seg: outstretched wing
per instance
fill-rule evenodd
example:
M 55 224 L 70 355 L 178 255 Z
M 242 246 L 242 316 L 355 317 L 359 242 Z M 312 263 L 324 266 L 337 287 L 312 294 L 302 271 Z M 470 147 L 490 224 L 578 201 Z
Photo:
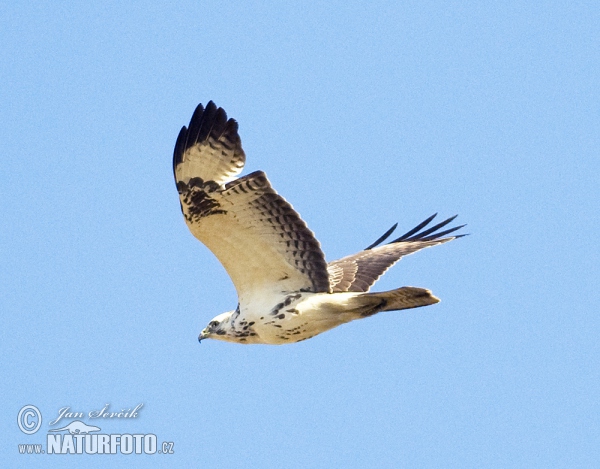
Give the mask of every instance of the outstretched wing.
M 332 292 L 367 292 L 380 276 L 404 256 L 411 254 L 425 248 L 444 243 L 463 236 L 461 235 L 442 238 L 466 225 L 462 225 L 439 232 L 436 232 L 454 220 L 456 216 L 450 218 L 424 231 L 420 231 L 427 226 L 437 214 L 435 214 L 402 236 L 383 246 L 379 245 L 388 238 L 397 226 L 395 225 L 376 241 L 364 250 L 360 252 L 329 263 L 328 268 Z
M 185 221 L 193 235 L 207 246 L 220 261 L 232 279 L 242 303 L 255 293 L 267 290 L 281 292 L 296 291 L 330 292 L 326 261 L 317 240 L 292 206 L 276 193 L 263 172 L 258 171 L 237 179 L 235 177 L 243 168 L 245 160 L 236 120 L 228 119 L 224 110 L 210 101 L 205 110 L 200 104 L 193 115 L 188 128 L 182 127 L 174 150 L 173 169 Z

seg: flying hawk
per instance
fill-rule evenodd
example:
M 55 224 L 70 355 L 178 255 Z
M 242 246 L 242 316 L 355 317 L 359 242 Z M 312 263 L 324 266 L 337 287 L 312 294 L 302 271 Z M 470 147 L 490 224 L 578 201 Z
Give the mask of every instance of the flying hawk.
M 319 243 L 292 206 L 273 189 L 264 172 L 256 171 L 238 178 L 245 164 L 245 156 L 238 133 L 238 123 L 210 101 L 205 108 L 200 104 L 196 109 L 188 126 L 181 129 L 174 148 L 173 169 L 183 215 L 192 234 L 209 248 L 223 265 L 234 283 L 239 299 L 237 309 L 217 315 L 201 332 L 199 340 L 209 338 L 245 344 L 287 344 L 301 341 L 353 320 L 368 317 L 380 312 L 406 309 L 434 304 L 440 301 L 428 289 L 404 287 L 389 291 L 369 293 L 370 288 L 382 274 L 402 257 L 428 247 L 447 242 L 464 235 L 444 237 L 465 225 L 439 231 L 456 217 L 450 218 L 427 229 L 435 214 L 402 236 L 386 244 L 382 244 L 395 229 L 396 224 L 375 242 L 358 253 L 327 263 Z

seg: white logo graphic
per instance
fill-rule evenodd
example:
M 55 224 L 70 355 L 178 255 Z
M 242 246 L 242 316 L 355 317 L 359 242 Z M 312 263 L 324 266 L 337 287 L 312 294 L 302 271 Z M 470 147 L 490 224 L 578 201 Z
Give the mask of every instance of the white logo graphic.
M 49 430 L 51 432 L 58 432 L 66 430 L 71 434 L 88 434 L 91 432 L 96 432 L 101 430 L 99 427 L 88 425 L 80 421 L 76 420 L 61 428 Z
M 116 421 L 123 420 L 137 419 L 145 404 L 141 403 L 134 407 L 117 408 L 113 412 L 110 408 L 110 404 L 105 404 L 100 410 L 91 410 L 86 413 L 79 411 L 73 411 L 68 405 L 59 409 L 58 416 L 46 425 L 53 426 L 63 419 L 77 419 L 70 422 L 62 421 L 60 428 L 48 429 L 45 442 L 30 442 L 18 444 L 18 450 L 20 454 L 52 455 L 57 454 L 89 455 L 96 454 L 144 454 L 148 455 L 161 454 L 174 454 L 174 441 L 159 441 L 157 436 L 153 433 L 117 433 L 103 434 L 98 426 L 87 424 L 82 419 L 89 418 L 92 422 L 97 419 Z M 20 409 L 18 416 L 18 427 L 25 434 L 32 435 L 41 429 L 42 417 L 40 410 L 36 406 L 27 405 Z
M 41 426 L 42 422 L 42 417 L 41 413 L 38 408 L 32 405 L 25 405 L 20 411 L 18 415 L 18 425 L 21 431 L 26 434 L 33 434 L 37 432 Z

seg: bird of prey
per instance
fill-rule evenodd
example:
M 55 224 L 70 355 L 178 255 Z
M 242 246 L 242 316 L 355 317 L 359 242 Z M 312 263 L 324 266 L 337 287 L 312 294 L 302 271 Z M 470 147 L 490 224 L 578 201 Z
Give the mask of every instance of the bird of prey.
M 455 216 L 426 229 L 435 216 L 430 217 L 402 236 L 386 244 L 382 244 L 395 229 L 395 225 L 376 241 L 358 253 L 327 263 L 318 241 L 291 205 L 273 189 L 264 172 L 256 171 L 241 177 L 237 177 L 244 167 L 245 156 L 238 133 L 238 124 L 211 101 L 206 106 L 198 105 L 188 126 L 181 129 L 174 149 L 173 170 L 185 222 L 193 235 L 209 248 L 222 264 L 230 276 L 237 291 L 239 303 L 236 309 L 221 314 L 212 319 L 199 335 L 199 341 L 208 338 L 243 344 L 286 344 L 302 341 L 345 323 L 381 312 L 420 307 L 437 303 L 439 299 L 426 289 L 407 286 L 384 292 L 368 292 L 382 274 L 402 257 L 425 248 L 450 241 L 464 235 L 445 236 L 466 225 L 442 230 Z

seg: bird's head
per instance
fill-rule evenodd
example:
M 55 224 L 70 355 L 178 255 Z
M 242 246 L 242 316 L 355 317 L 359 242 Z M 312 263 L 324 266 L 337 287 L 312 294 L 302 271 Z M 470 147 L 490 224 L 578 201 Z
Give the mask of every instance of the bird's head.
M 234 311 L 228 311 L 217 316 L 212 319 L 207 326 L 203 329 L 198 338 L 200 342 L 205 339 L 209 338 L 228 341 L 232 339 L 231 334 L 233 330 L 231 323 L 231 319 Z

